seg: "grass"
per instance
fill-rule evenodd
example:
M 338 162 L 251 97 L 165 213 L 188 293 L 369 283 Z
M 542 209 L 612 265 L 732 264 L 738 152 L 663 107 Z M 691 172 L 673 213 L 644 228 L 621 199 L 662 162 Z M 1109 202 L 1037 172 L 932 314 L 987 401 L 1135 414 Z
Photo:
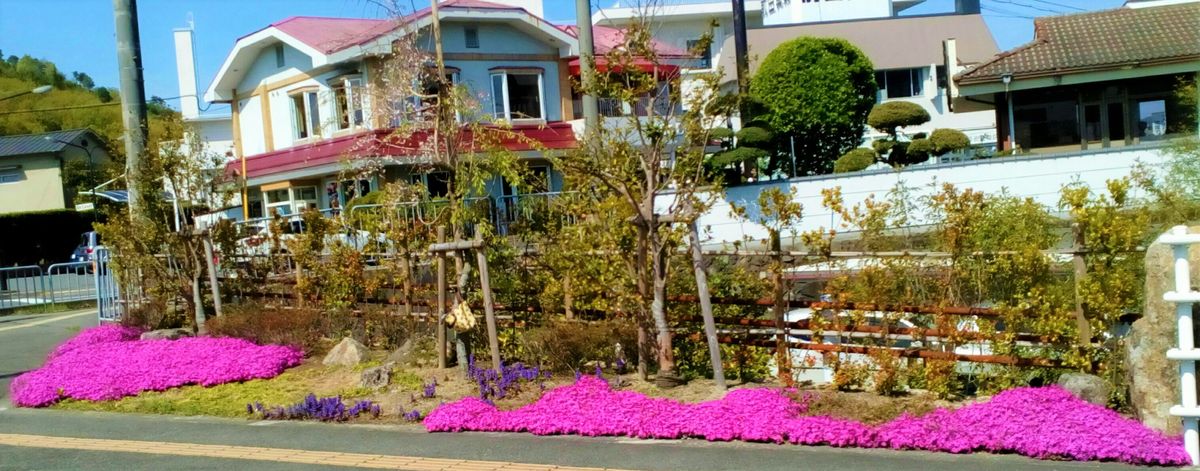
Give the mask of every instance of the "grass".
M 321 377 L 329 373 L 328 368 L 306 365 L 286 371 L 275 378 L 225 384 L 211 387 L 187 386 L 159 392 L 148 392 L 114 401 L 97 402 L 74 400 L 65 400 L 55 405 L 55 408 L 70 410 L 124 412 L 183 415 L 201 415 L 225 417 L 247 417 L 246 405 L 257 401 L 269 406 L 294 404 L 311 392 L 320 395 L 329 393 L 321 390 L 317 384 Z

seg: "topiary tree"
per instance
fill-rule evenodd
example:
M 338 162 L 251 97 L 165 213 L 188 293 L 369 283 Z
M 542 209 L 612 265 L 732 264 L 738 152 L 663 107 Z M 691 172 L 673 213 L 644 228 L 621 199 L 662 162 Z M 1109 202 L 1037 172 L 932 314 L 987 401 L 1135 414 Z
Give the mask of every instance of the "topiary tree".
M 955 129 L 940 128 L 933 131 L 928 139 L 930 143 L 932 155 L 939 156 L 969 148 L 971 144 L 969 138 L 962 132 Z
M 876 162 L 877 155 L 872 149 L 862 148 L 861 147 L 852 150 L 842 156 L 834 162 L 834 173 L 844 173 L 860 171 L 865 169 Z
M 787 165 L 778 165 L 779 169 L 790 176 L 829 173 L 835 159 L 860 145 L 867 116 L 874 102 L 877 89 L 874 79 L 874 66 L 861 50 L 843 39 L 802 37 L 783 43 L 769 53 L 760 65 L 750 84 L 750 98 L 764 107 L 761 117 L 779 136 L 789 136 L 794 139 L 796 160 L 795 172 Z
M 912 163 L 917 163 L 926 161 L 934 151 L 934 146 L 929 138 L 919 138 L 911 140 L 906 150 L 906 159 Z
M 915 126 L 929 122 L 931 118 L 927 111 L 919 105 L 910 102 L 898 101 L 877 104 L 870 112 L 866 122 L 873 128 L 889 135 L 892 140 L 896 140 L 899 127 Z

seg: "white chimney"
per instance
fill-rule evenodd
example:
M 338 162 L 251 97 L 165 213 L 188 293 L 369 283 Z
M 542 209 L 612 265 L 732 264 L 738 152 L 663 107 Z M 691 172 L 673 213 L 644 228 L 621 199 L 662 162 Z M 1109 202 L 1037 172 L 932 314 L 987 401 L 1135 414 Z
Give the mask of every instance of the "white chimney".
M 956 40 L 955 38 L 950 38 L 943 41 L 944 69 L 947 76 L 946 81 L 947 88 L 946 93 L 950 110 L 954 112 L 954 100 L 958 95 L 958 90 L 953 78 L 962 68 L 959 65 Z
M 199 117 L 199 102 L 197 94 L 196 71 L 194 56 L 193 35 L 192 24 L 190 20 L 188 27 L 174 30 L 175 51 L 179 89 L 181 114 L 184 119 L 190 119 Z

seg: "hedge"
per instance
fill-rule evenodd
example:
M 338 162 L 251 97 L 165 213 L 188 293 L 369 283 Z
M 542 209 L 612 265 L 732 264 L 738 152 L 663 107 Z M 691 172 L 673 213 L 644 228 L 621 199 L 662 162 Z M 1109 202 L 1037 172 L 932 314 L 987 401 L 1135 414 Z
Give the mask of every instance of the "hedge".
M 82 213 L 71 210 L 52 210 L 46 211 L 0 214 L 0 267 L 6 267 L 28 265 L 46 265 L 68 261 L 74 249 L 78 246 L 81 234 L 92 230 L 93 213 Z

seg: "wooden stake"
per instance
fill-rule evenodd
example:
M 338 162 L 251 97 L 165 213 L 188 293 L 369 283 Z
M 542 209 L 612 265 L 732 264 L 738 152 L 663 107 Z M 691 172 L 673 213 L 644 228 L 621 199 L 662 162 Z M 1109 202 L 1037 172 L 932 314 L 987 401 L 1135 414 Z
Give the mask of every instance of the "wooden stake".
M 445 323 L 447 294 L 445 253 L 441 252 L 436 255 L 437 273 L 437 296 L 436 335 L 437 341 L 438 363 L 439 368 L 446 368 L 447 356 L 446 328 Z M 446 230 L 445 226 L 439 226 L 437 230 L 437 239 L 438 243 L 443 243 L 446 236 Z
M 494 311 L 493 301 L 486 255 L 486 251 L 483 247 L 482 232 L 476 231 L 476 241 L 480 244 L 480 248 L 476 248 L 476 253 L 484 305 L 489 341 L 490 351 L 493 361 L 493 365 L 497 373 L 501 375 L 502 369 L 502 361 L 500 355 L 497 326 Z
M 217 275 L 214 263 L 214 252 L 211 238 L 206 234 L 203 239 L 207 269 L 210 283 L 211 292 L 215 314 L 217 316 L 222 316 L 222 307 L 220 289 Z
M 1092 336 L 1091 327 L 1085 313 L 1085 305 L 1081 292 L 1082 282 L 1087 276 L 1087 268 L 1084 256 L 1085 250 L 1085 237 L 1082 227 L 1077 223 L 1072 223 L 1072 230 L 1074 238 L 1073 253 L 1075 313 L 1078 335 L 1078 341 L 1081 348 L 1091 344 Z
M 778 332 L 776 342 L 776 348 L 778 368 L 778 374 L 784 385 L 788 387 L 794 386 L 791 368 L 790 350 L 787 344 L 786 302 L 784 294 L 783 267 L 783 261 L 780 236 L 777 231 L 771 231 L 770 242 L 772 253 L 773 305 L 773 315 Z

